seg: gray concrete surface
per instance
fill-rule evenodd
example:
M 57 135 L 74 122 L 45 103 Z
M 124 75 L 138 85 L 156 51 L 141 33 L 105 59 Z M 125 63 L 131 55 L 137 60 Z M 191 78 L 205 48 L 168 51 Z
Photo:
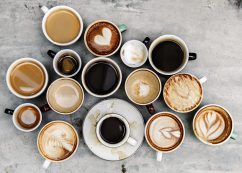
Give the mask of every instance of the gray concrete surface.
M 242 93 L 242 5 L 241 0 L 172 0 L 61 0 L 57 1 L 37 0 L 0 0 L 0 7 L 0 112 L 0 173 L 7 173 L 87 173 L 91 172 L 100 173 L 121 173 L 121 165 L 125 164 L 128 173 L 146 172 L 153 173 L 159 172 L 166 173 L 202 173 L 206 172 L 213 173 L 242 173 L 242 143 L 241 139 L 242 133 L 242 107 L 241 103 Z M 123 35 L 124 41 L 135 39 L 142 40 L 146 35 L 153 39 L 162 34 L 175 34 L 184 39 L 191 51 L 197 52 L 198 56 L 197 60 L 189 63 L 184 72 L 188 72 L 201 77 L 206 75 L 208 80 L 204 87 L 204 99 L 201 106 L 210 103 L 221 104 L 231 111 L 235 121 L 235 129 L 240 135 L 236 141 L 231 140 L 222 146 L 214 147 L 207 146 L 197 140 L 193 133 L 191 123 L 194 113 L 179 115 L 185 124 L 186 134 L 184 144 L 176 152 L 164 155 L 164 160 L 160 163 L 155 162 L 155 152 L 144 143 L 135 155 L 123 161 L 113 162 L 104 161 L 93 155 L 85 145 L 81 135 L 80 146 L 75 156 L 66 162 L 58 164 L 52 164 L 47 171 L 42 169 L 43 158 L 39 155 L 36 145 L 36 139 L 39 129 L 32 133 L 23 133 L 14 128 L 10 117 L 3 113 L 4 107 L 13 108 L 26 101 L 16 97 L 9 92 L 6 85 L 5 75 L 8 67 L 13 61 L 19 58 L 28 56 L 38 59 L 46 65 L 52 81 L 58 77 L 52 69 L 51 60 L 45 52 L 49 49 L 58 50 L 62 48 L 52 45 L 42 34 L 41 27 L 42 13 L 39 8 L 39 4 L 50 6 L 65 4 L 74 8 L 83 16 L 85 27 L 91 22 L 98 19 L 108 19 L 118 24 L 125 23 L 129 28 Z M 67 117 L 51 112 L 44 114 L 44 121 L 42 125 L 49 121 L 57 119 L 64 119 L 74 124 L 80 130 L 81 123 L 88 109 L 94 104 L 102 100 L 86 94 L 85 104 L 78 112 L 71 116 Z M 77 51 L 85 63 L 94 57 L 84 48 L 83 37 L 75 44 L 68 47 Z M 110 57 L 120 64 L 125 76 L 133 70 L 123 65 L 118 54 Z M 154 105 L 158 111 L 169 111 L 161 97 Z M 122 86 L 113 97 L 127 99 Z M 40 105 L 45 103 L 45 95 L 31 102 Z M 138 107 L 146 120 L 150 116 L 144 107 Z M 165 77 L 159 76 L 164 83 Z M 148 63 L 144 66 L 151 68 Z M 76 78 L 80 81 L 80 75 Z

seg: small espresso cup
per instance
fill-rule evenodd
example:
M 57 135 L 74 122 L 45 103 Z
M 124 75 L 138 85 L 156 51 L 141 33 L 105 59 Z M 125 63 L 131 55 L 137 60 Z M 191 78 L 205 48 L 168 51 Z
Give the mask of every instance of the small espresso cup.
M 58 163 L 66 161 L 72 157 L 76 152 L 78 148 L 79 142 L 79 137 L 77 132 L 74 127 L 70 124 L 64 121 L 51 121 L 42 128 L 39 133 L 37 139 L 37 145 L 39 152 L 41 155 L 45 160 L 42 166 L 46 170 L 52 162 L 54 163 Z
M 162 89 L 162 85 L 160 80 L 157 74 L 151 70 L 150 70 L 146 68 L 139 68 L 141 69 L 137 69 L 130 73 L 125 82 L 125 91 L 128 98 L 134 103 L 138 105 L 141 105 L 146 106 L 150 114 L 154 114 L 156 112 L 152 103 L 156 101 L 158 98 L 160 94 Z
M 168 153 L 172 152 L 176 150 L 180 147 L 184 140 L 185 136 L 185 129 L 183 124 L 179 117 L 172 113 L 168 112 L 159 112 L 150 117 L 146 124 L 145 131 L 145 137 L 147 142 L 150 147 L 156 151 L 156 157 L 157 161 L 162 161 L 163 152 L 164 153 Z
M 120 68 L 118 64 L 113 60 L 109 58 L 103 57 L 99 57 L 91 60 L 85 65 L 82 72 L 82 76 L 81 78 L 83 86 L 87 92 L 93 96 L 101 98 L 104 98 L 109 96 L 113 94 L 117 91 L 121 84 L 122 80 L 122 73 Z
M 111 113 L 113 114 L 108 114 L 102 117 L 98 122 L 96 128 L 96 134 L 99 141 L 104 145 L 111 148 L 119 147 L 127 142 L 129 144 L 133 146 L 137 145 L 137 141 L 134 138 L 130 137 L 130 127 L 128 121 L 122 116 L 118 114 L 115 114 Z M 117 143 L 112 142 L 105 139 L 105 136 L 109 136 L 109 138 L 116 138 L 110 135 L 118 135 L 116 134 L 110 133 L 112 131 L 117 131 L 121 129 L 121 125 L 122 127 L 122 132 L 120 132 L 120 134 L 122 133 L 122 136 Z M 106 121 L 106 120 L 110 121 L 109 123 L 104 121 Z M 108 129 L 108 128 L 112 129 L 111 131 L 106 129 Z M 114 120 L 110 120 L 111 117 Z M 111 134 L 103 134 L 105 133 L 109 133 Z M 110 126 L 111 127 L 106 127 L 108 126 Z M 104 125 L 105 127 L 103 127 Z
M 188 48 L 186 44 L 182 39 L 177 36 L 173 35 L 162 35 L 154 40 L 150 46 L 149 49 L 149 61 L 152 67 L 159 73 L 163 75 L 172 75 L 177 73 L 184 69 L 188 62 L 188 60 L 195 60 L 197 56 L 196 53 L 189 53 Z M 168 44 L 161 46 L 163 47 L 157 47 L 163 43 L 169 43 Z M 158 57 L 161 61 L 163 57 L 164 59 L 165 57 L 164 62 L 158 61 Z M 155 62 L 153 56 L 157 56 Z M 176 59 L 172 59 L 170 58 L 175 58 L 176 56 Z M 169 66 L 169 71 L 168 69 Z M 160 69 L 163 68 L 165 69 Z
M 199 140 L 205 144 L 212 146 L 216 146 L 221 145 L 225 143 L 230 139 L 234 139 L 234 141 L 237 137 L 237 133 L 234 130 L 234 122 L 232 117 L 229 111 L 225 108 L 219 105 L 215 104 L 208 104 L 199 109 L 196 113 L 193 119 L 193 130 L 195 135 Z
M 82 18 L 77 11 L 72 8 L 67 6 L 61 5 L 62 6 L 57 6 L 53 7 L 50 9 L 45 6 L 42 6 L 41 9 L 45 15 L 44 16 L 42 20 L 42 30 L 46 38 L 52 43 L 59 46 L 67 46 L 72 44 L 76 42 L 80 37 L 82 33 L 83 29 L 83 23 Z M 59 42 L 55 40 L 53 40 L 49 34 L 48 36 L 48 30 L 47 32 L 46 26 L 47 22 L 50 22 L 47 20 L 51 20 L 47 17 L 51 16 L 53 21 L 53 17 L 52 14 L 56 13 L 61 10 L 65 10 L 69 12 L 72 16 L 76 16 L 75 17 L 78 22 L 78 32 L 75 37 L 71 41 L 65 42 Z M 70 19 L 69 22 L 66 18 L 66 22 L 63 22 L 63 15 L 62 18 L 62 23 L 59 22 L 60 27 L 66 27 L 66 25 L 70 25 Z M 59 14 L 59 17 L 55 20 L 60 20 L 61 16 Z M 57 34 L 57 32 L 53 33 L 55 31 L 51 31 L 51 34 Z M 69 34 L 71 33 L 65 33 L 65 37 L 67 34 L 71 35 Z M 72 26 L 68 26 L 69 28 L 69 30 L 71 30 L 70 27 Z M 58 33 L 58 34 L 62 35 L 59 33 Z M 73 23 L 71 24 L 74 25 Z M 71 21 L 73 22 L 73 20 Z
M 90 24 L 87 28 L 84 35 L 84 41 L 86 46 L 90 53 L 91 53 L 96 56 L 110 56 L 116 53 L 120 47 L 122 42 L 122 35 L 121 33 L 127 30 L 127 26 L 123 24 L 122 24 L 118 26 L 111 22 L 112 21 L 102 20 L 97 20 Z
M 70 49 L 63 49 L 56 53 L 56 52 L 52 50 L 48 50 L 47 54 L 52 58 L 53 58 L 53 67 L 55 71 L 59 76 L 64 77 L 72 77 L 74 76 L 80 71 L 82 63 L 81 59 L 77 52 L 74 51 Z M 58 67 L 60 66 L 67 66 L 69 67 Z M 74 72 L 69 72 L 72 70 Z M 65 63 L 69 63 L 70 64 L 65 64 Z M 69 68 L 73 68 L 72 69 L 68 69 Z M 74 67 L 76 69 L 73 69 Z M 63 72 L 66 71 L 66 73 Z M 66 69 L 64 68 L 68 68 Z M 61 61 L 63 62 L 60 62 Z M 65 61 L 67 62 L 64 62 Z M 70 67 L 71 66 L 73 67 Z
M 21 58 L 15 61 L 10 65 L 6 74 L 6 80 L 8 88 L 11 92 L 12 93 L 16 96 L 23 99 L 30 99 L 35 98 L 42 94 L 45 90 L 47 87 L 49 79 L 48 73 L 45 67 L 42 63 L 35 59 L 31 58 Z
M 15 127 L 19 130 L 25 132 L 29 132 L 33 131 L 39 127 L 42 121 L 42 114 L 40 110 L 36 105 L 29 103 L 25 103 L 20 105 L 14 110 L 10 109 L 5 109 L 5 113 L 11 115 L 12 115 L 12 120 Z

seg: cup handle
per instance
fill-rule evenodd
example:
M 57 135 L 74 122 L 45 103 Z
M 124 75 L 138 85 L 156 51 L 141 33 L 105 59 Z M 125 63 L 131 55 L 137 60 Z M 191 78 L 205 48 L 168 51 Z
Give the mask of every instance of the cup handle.
M 135 146 L 137 145 L 137 142 L 134 138 L 130 137 L 129 137 L 127 141 L 130 145 Z
M 199 79 L 199 80 L 201 84 L 205 83 L 207 81 L 207 77 L 205 76 Z
M 143 40 L 143 44 L 144 42 L 145 46 L 148 46 L 149 41 L 150 43 L 150 39 L 151 38 L 147 37 Z
M 13 115 L 14 111 L 14 110 L 6 108 L 4 112 L 5 113 L 11 115 Z
M 197 54 L 195 53 L 190 52 L 189 55 L 189 60 L 196 60 L 197 58 Z
M 41 112 L 46 112 L 50 110 L 51 109 L 49 105 L 47 104 L 44 105 L 40 107 Z
M 162 154 L 163 156 L 162 152 L 157 152 L 156 155 L 157 162 L 158 160 L 159 162 L 162 161 Z
M 231 139 L 236 140 L 238 136 L 239 135 L 235 132 L 232 132 L 231 136 L 230 137 Z
M 155 113 L 155 109 L 153 105 L 154 104 L 148 104 L 150 105 L 146 105 L 146 107 L 148 111 L 150 114 L 154 114 Z
M 42 9 L 43 13 L 47 13 L 49 9 L 45 6 L 41 6 L 41 11 Z
M 127 30 L 127 26 L 124 24 L 122 24 L 118 26 L 119 30 L 121 33 Z
M 54 58 L 56 54 L 56 52 L 52 50 L 48 50 L 47 53 L 51 58 Z
M 47 160 L 45 160 L 42 166 L 44 169 L 47 169 L 51 163 L 51 161 Z

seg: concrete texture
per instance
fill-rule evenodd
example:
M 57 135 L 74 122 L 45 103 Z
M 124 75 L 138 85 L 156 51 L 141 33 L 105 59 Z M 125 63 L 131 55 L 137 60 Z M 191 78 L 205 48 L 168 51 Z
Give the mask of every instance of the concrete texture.
M 202 173 L 206 172 L 213 173 L 242 173 L 242 143 L 241 139 L 242 131 L 241 107 L 242 89 L 242 6 L 241 0 L 188 0 L 184 1 L 178 0 L 63 0 L 56 1 L 38 0 L 28 1 L 24 0 L 0 0 L 0 7 L 0 76 L 1 80 L 0 87 L 0 139 L 0 173 L 75 173 L 79 172 L 86 173 L 90 172 L 101 173 L 120 173 L 124 163 L 127 173 L 147 172 L 152 173 L 160 172 L 165 173 Z M 39 129 L 31 133 L 24 133 L 17 130 L 12 124 L 11 117 L 4 114 L 4 107 L 13 108 L 26 101 L 16 97 L 9 92 L 6 85 L 5 76 L 8 66 L 16 59 L 27 56 L 35 58 L 42 62 L 47 66 L 51 82 L 58 77 L 53 71 L 51 59 L 45 54 L 48 49 L 58 50 L 62 48 L 52 45 L 42 34 L 41 27 L 42 13 L 39 8 L 39 4 L 50 6 L 65 4 L 74 8 L 81 14 L 84 20 L 85 29 L 90 22 L 99 19 L 108 19 L 118 24 L 125 23 L 129 28 L 123 35 L 124 41 L 135 39 L 142 40 L 146 35 L 153 39 L 162 34 L 175 34 L 184 39 L 191 51 L 197 52 L 198 56 L 197 61 L 189 62 L 184 71 L 191 73 L 199 77 L 206 75 L 208 80 L 204 87 L 204 99 L 201 106 L 210 103 L 216 103 L 225 106 L 232 114 L 235 121 L 235 129 L 240 135 L 236 141 L 231 140 L 222 146 L 214 147 L 207 146 L 196 139 L 193 133 L 191 124 L 194 113 L 179 115 L 185 124 L 186 134 L 184 143 L 176 152 L 164 155 L 164 159 L 161 163 L 155 162 L 155 152 L 144 143 L 135 155 L 123 161 L 113 162 L 104 161 L 93 155 L 85 145 L 80 132 L 80 145 L 78 151 L 73 158 L 63 163 L 51 165 L 47 171 L 42 169 L 43 158 L 39 155 L 36 145 L 36 139 Z M 80 130 L 81 123 L 88 109 L 94 104 L 102 100 L 86 94 L 85 105 L 74 115 L 67 117 L 51 112 L 44 114 L 44 120 L 42 125 L 49 121 L 57 119 L 64 119 L 72 123 Z M 93 57 L 84 46 L 83 37 L 75 44 L 68 47 L 77 51 L 85 63 Z M 124 73 L 124 79 L 132 70 L 122 63 L 118 54 L 111 57 L 121 66 Z M 155 104 L 157 111 L 169 111 L 161 97 Z M 112 96 L 127 100 L 123 86 Z M 41 105 L 45 103 L 45 95 L 29 102 Z M 150 116 L 144 107 L 138 106 L 146 120 Z M 166 78 L 164 76 L 160 76 L 163 84 Z M 151 68 L 147 62 L 146 67 Z M 80 81 L 80 75 L 76 78 Z

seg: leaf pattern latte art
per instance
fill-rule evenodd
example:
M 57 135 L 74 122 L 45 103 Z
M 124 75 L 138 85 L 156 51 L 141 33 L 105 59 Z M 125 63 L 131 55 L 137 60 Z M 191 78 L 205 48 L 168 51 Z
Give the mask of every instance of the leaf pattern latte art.
M 182 133 L 178 130 L 174 130 L 174 129 L 170 127 L 166 127 L 159 130 L 159 133 L 160 131 L 162 135 L 167 139 L 171 139 L 172 137 L 179 138 L 180 138 L 181 134 Z

